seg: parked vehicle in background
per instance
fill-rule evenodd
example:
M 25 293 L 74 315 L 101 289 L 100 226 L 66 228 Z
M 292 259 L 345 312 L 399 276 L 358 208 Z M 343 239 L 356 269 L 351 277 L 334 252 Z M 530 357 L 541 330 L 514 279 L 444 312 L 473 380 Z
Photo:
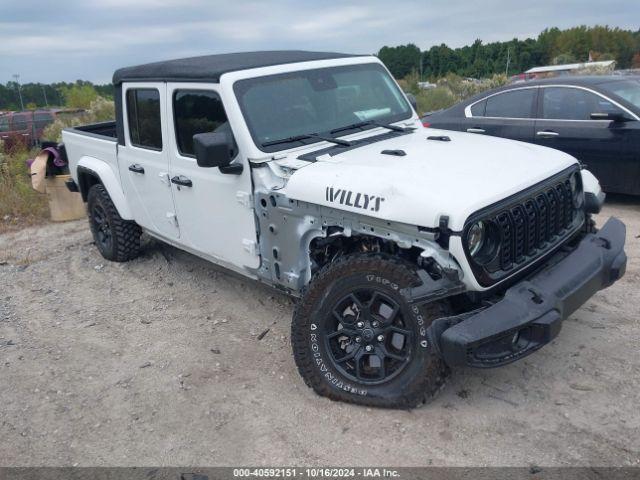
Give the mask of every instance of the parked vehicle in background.
M 565 318 L 597 291 L 614 283 L 625 273 L 625 226 L 613 217 L 598 232 L 590 216 L 602 206 L 602 193 L 595 178 L 566 153 L 499 139 L 437 130 L 428 135 L 399 87 L 378 57 L 316 52 L 284 51 L 214 55 L 119 69 L 114 75 L 116 121 L 63 130 L 63 137 L 73 181 L 67 185 L 87 202 L 89 222 L 98 250 L 107 260 L 128 261 L 139 255 L 142 232 L 299 298 L 293 315 L 291 341 L 298 370 L 310 388 L 333 399 L 384 407 L 411 407 L 431 398 L 441 387 L 451 366 L 497 367 L 525 357 L 555 338 Z
M 30 147 L 37 144 L 42 136 L 44 130 L 49 124 L 53 123 L 58 116 L 67 113 L 75 113 L 66 110 L 58 109 L 44 109 L 37 110 L 14 112 L 10 112 L 0 115 L 0 138 L 4 143 L 6 149 L 14 148 L 18 143 Z
M 597 177 L 606 192 L 640 195 L 640 76 L 604 76 L 582 77 L 577 76 L 543 80 L 511 85 L 483 93 L 445 110 L 423 117 L 423 124 L 430 127 L 503 137 L 537 144 L 561 150 L 577 158 Z

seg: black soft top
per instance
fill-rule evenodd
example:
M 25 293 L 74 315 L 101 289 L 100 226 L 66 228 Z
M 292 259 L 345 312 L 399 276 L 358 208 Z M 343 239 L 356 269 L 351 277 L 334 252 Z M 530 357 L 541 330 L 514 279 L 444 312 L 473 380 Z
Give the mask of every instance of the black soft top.
M 142 65 L 122 68 L 115 71 L 113 78 L 114 86 L 126 81 L 171 81 L 218 82 L 222 74 L 234 71 L 285 64 L 360 56 L 349 54 L 325 52 L 315 52 L 291 50 L 289 51 L 262 51 L 209 55 L 151 63 Z

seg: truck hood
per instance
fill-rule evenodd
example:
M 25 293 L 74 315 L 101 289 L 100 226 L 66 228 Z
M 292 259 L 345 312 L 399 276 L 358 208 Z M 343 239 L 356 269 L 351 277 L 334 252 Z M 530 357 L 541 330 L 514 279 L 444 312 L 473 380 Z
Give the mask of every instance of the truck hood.
M 576 159 L 562 152 L 541 146 L 493 137 L 432 129 L 419 129 L 413 133 L 380 141 L 330 156 L 325 155 L 295 171 L 282 192 L 290 198 L 391 221 L 426 227 L 437 227 L 441 215 L 449 216 L 449 229 L 461 231 L 468 216 L 476 211 L 540 182 L 577 163 Z M 404 156 L 382 154 L 382 150 L 403 150 Z M 450 141 L 428 140 L 428 136 L 448 136 Z

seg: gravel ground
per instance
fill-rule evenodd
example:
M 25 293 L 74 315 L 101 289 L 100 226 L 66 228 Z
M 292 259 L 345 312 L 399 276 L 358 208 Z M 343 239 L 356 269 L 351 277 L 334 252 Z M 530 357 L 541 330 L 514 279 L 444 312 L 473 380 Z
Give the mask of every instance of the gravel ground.
M 95 250 L 85 221 L 46 225 L 0 236 L 0 466 L 68 465 L 95 466 L 278 465 L 382 465 L 405 466 L 436 465 L 639 465 L 640 315 L 640 202 L 619 197 L 607 205 L 599 221 L 613 214 L 627 222 L 628 271 L 623 281 L 600 293 L 566 321 L 557 340 L 521 362 L 495 370 L 456 370 L 448 385 L 430 405 L 411 411 L 378 410 L 336 403 L 316 396 L 298 376 L 288 344 L 292 301 L 256 283 L 234 277 L 193 256 L 151 241 L 140 258 L 127 264 L 106 263 Z

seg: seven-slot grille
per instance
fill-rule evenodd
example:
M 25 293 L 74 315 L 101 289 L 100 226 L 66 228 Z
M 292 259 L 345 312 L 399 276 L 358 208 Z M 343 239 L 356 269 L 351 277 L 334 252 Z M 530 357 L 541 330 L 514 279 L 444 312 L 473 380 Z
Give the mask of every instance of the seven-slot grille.
M 563 240 L 569 232 L 573 230 L 577 212 L 573 202 L 569 177 L 566 177 L 537 190 L 529 196 L 514 204 L 491 215 L 487 220 L 494 222 L 500 233 L 500 247 L 498 256 L 489 269 L 494 272 L 498 270 L 507 271 L 532 259 Z

